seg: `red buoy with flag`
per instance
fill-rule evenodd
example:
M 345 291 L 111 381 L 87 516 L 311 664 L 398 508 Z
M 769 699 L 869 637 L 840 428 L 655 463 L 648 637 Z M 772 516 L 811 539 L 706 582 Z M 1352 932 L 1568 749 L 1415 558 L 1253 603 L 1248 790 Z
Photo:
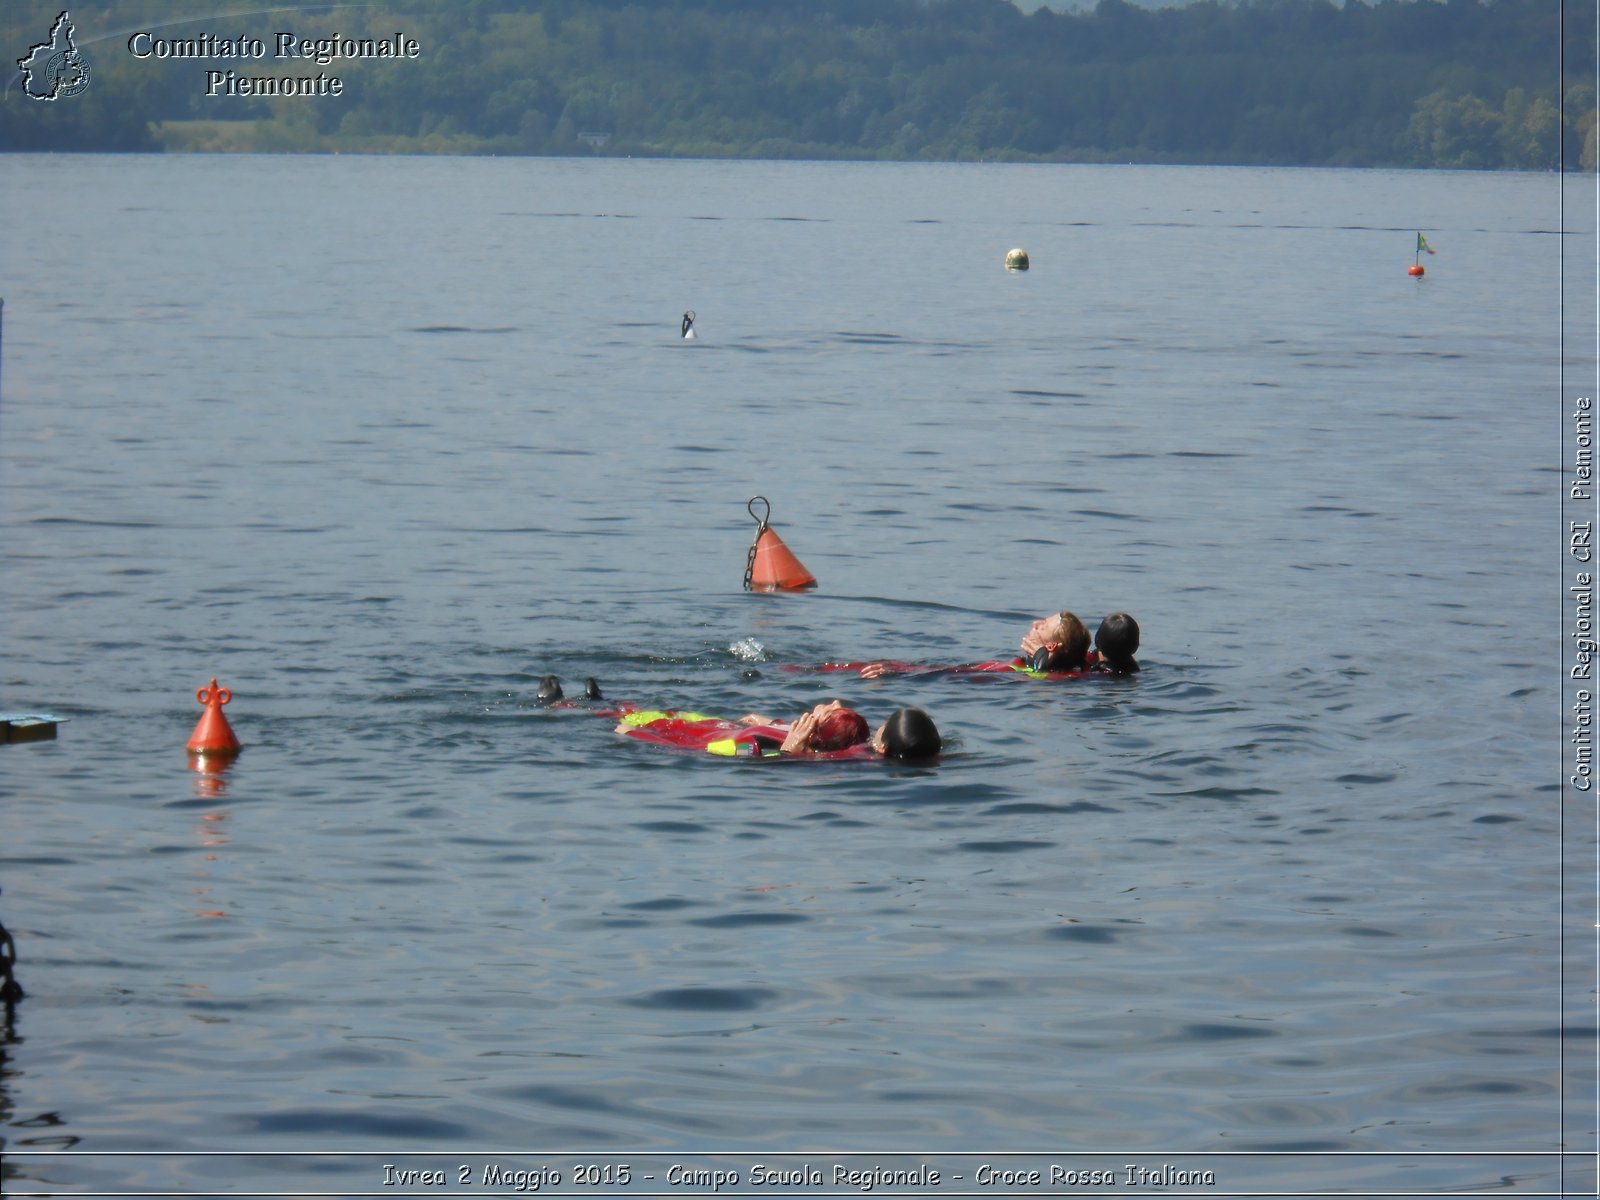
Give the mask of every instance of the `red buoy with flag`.
M 219 687 L 214 676 L 209 685 L 198 690 L 195 696 L 205 709 L 186 747 L 191 754 L 219 757 L 230 757 L 239 753 L 241 746 L 222 710 L 222 706 L 230 702 L 233 697 L 229 689 Z
M 1436 252 L 1428 244 L 1423 234 L 1419 231 L 1417 235 L 1417 243 L 1413 266 L 1408 269 L 1408 275 L 1415 277 L 1421 277 L 1425 275 L 1425 269 L 1420 262 L 1420 254 L 1424 252 L 1432 255 Z
M 770 503 L 764 496 L 755 496 L 748 502 L 747 509 L 758 524 L 756 536 L 750 548 L 744 580 L 744 589 L 758 591 L 799 590 L 816 586 L 816 579 L 795 556 L 769 525 Z M 765 506 L 764 515 L 757 517 L 753 505 L 759 501 Z

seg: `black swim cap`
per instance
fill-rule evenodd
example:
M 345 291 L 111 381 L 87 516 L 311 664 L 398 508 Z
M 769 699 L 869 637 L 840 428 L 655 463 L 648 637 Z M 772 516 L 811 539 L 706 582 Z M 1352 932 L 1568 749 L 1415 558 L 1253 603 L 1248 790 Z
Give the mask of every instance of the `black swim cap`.
M 942 739 L 936 726 L 930 716 L 920 708 L 906 707 L 895 711 L 885 724 L 883 732 L 883 752 L 886 757 L 906 761 L 935 757 L 942 750 Z
M 1105 617 L 1096 633 L 1095 640 L 1096 647 L 1106 658 L 1123 664 L 1131 661 L 1140 644 L 1140 632 L 1138 624 L 1132 616 L 1124 612 L 1117 612 Z

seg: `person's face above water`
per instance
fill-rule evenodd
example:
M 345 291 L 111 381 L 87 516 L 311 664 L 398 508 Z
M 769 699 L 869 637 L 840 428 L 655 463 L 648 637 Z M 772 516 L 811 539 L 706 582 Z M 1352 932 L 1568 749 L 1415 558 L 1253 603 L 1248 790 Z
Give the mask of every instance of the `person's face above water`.
M 1048 646 L 1053 650 L 1066 642 L 1066 634 L 1060 614 L 1053 614 L 1033 622 L 1028 632 L 1021 641 L 1020 646 L 1024 654 L 1031 655 L 1041 648 Z

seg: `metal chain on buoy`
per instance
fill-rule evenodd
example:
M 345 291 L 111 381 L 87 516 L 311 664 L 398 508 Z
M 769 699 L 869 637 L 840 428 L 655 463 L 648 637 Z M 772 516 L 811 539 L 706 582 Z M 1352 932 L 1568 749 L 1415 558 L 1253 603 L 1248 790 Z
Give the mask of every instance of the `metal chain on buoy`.
M 758 547 L 761 536 L 767 529 L 771 508 L 770 503 L 765 496 L 754 496 L 747 502 L 747 510 L 758 525 L 755 538 L 752 542 L 747 557 L 747 565 L 744 573 L 743 586 L 745 590 L 753 590 L 753 570 Z M 752 508 L 758 499 L 766 506 L 765 514 L 757 518 Z

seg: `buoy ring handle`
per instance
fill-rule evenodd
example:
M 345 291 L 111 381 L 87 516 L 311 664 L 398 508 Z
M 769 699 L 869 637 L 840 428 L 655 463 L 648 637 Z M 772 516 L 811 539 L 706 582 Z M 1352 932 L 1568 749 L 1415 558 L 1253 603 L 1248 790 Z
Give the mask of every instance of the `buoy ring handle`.
M 743 584 L 745 590 L 753 590 L 753 575 L 756 556 L 763 534 L 768 530 L 771 507 L 770 502 L 766 497 L 757 495 L 747 502 L 747 510 L 753 519 L 757 520 L 757 530 L 748 552 Z M 753 507 L 758 500 L 765 505 L 764 515 L 757 517 Z
M 232 698 L 231 690 L 218 687 L 217 681 L 214 677 L 208 686 L 197 689 L 196 698 L 200 703 L 209 707 L 214 703 L 220 706 L 228 704 Z

